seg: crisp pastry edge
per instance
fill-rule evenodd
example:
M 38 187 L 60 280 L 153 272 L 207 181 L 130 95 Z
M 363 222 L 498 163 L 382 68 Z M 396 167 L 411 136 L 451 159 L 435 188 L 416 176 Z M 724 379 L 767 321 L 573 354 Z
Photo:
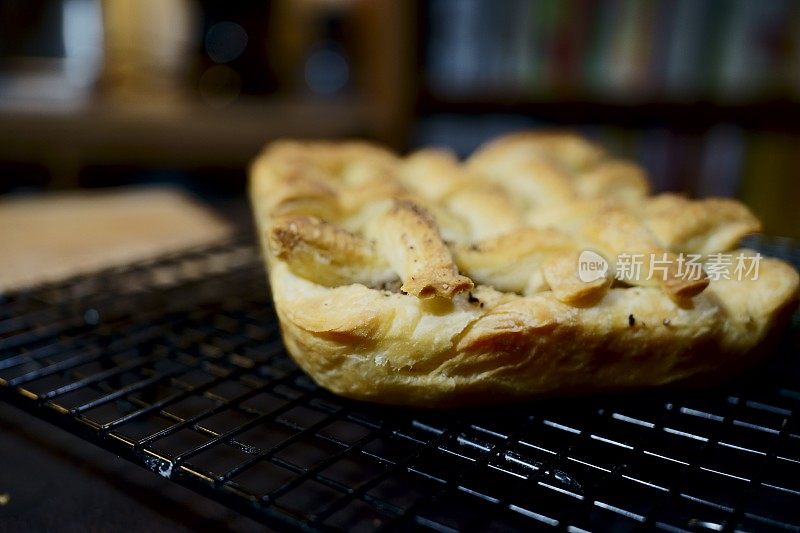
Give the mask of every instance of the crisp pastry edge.
M 464 310 L 445 320 L 420 308 L 426 303 L 408 295 L 390 294 L 358 285 L 324 289 L 293 274 L 284 264 L 275 264 L 270 273 L 273 298 L 286 348 L 298 364 L 322 386 L 342 396 L 382 403 L 435 407 L 448 407 L 532 399 L 537 397 L 627 390 L 687 382 L 703 384 L 717 381 L 753 365 L 767 355 L 797 306 L 797 273 L 782 261 L 765 259 L 762 290 L 771 286 L 770 298 L 755 302 L 746 297 L 722 298 L 731 294 L 731 287 L 710 285 L 708 293 L 697 297 L 693 309 L 682 309 L 657 288 L 613 289 L 600 306 L 577 310 L 556 300 L 550 293 L 512 298 L 481 286 L 475 292 L 486 307 Z M 630 302 L 614 302 L 616 291 L 634 291 L 638 296 Z M 431 324 L 404 328 L 402 323 L 414 324 L 423 314 Z M 455 301 L 451 305 L 467 307 L 470 303 Z M 616 300 L 631 299 L 629 293 Z M 410 305 L 397 304 L 400 298 Z

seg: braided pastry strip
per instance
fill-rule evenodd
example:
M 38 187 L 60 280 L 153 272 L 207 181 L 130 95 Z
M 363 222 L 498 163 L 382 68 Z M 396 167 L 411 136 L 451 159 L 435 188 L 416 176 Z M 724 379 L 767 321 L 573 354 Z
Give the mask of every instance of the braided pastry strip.
M 675 259 L 677 253 L 709 253 L 732 251 L 742 236 L 760 229 L 759 221 L 738 201 L 717 199 L 694 201 L 674 195 L 651 196 L 643 171 L 633 163 L 612 159 L 590 142 L 568 133 L 521 133 L 492 141 L 463 163 L 446 151 L 422 150 L 404 159 L 371 144 L 283 141 L 270 145 L 252 164 L 250 194 L 269 270 L 273 297 L 288 351 L 318 383 L 340 394 L 382 402 L 431 406 L 490 402 L 552 394 L 640 387 L 726 375 L 752 362 L 789 317 L 797 302 L 798 273 L 782 261 L 764 259 L 758 280 L 710 280 L 704 273 L 687 280 L 670 265 L 663 278 L 613 280 L 610 272 L 587 283 L 577 277 L 578 253 L 590 249 L 610 260 L 624 252 Z

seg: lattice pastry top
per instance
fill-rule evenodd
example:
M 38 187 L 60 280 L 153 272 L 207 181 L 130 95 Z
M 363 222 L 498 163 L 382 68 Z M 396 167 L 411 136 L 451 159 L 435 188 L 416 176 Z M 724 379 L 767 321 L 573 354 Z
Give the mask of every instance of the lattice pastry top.
M 569 133 L 530 132 L 507 136 L 486 144 L 463 163 L 445 150 L 420 150 L 403 159 L 380 147 L 361 142 L 276 142 L 267 147 L 251 168 L 251 198 L 269 269 L 273 297 L 288 351 L 317 382 L 339 394 L 382 402 L 431 406 L 502 401 L 551 393 L 574 393 L 647 386 L 730 373 L 751 362 L 791 314 L 798 296 L 798 273 L 788 264 L 734 249 L 742 236 L 759 230 L 759 222 L 742 203 L 725 199 L 690 200 L 673 194 L 650 196 L 646 175 L 635 163 L 610 158 L 600 147 Z

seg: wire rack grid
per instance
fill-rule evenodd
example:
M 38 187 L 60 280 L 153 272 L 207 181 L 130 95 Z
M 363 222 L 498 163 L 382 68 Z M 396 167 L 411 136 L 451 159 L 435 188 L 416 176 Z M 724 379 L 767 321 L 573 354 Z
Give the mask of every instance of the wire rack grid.
M 161 475 L 275 527 L 308 530 L 374 531 L 419 527 L 442 531 L 527 531 L 536 526 L 570 531 L 655 528 L 671 531 L 716 530 L 800 530 L 800 374 L 797 363 L 797 325 L 777 358 L 742 381 L 708 391 L 665 391 L 535 402 L 519 406 L 439 412 L 383 407 L 345 400 L 321 390 L 295 366 L 283 349 L 262 266 L 249 235 L 225 243 L 0 296 L 0 398 Z M 761 248 L 798 262 L 798 248 L 783 241 L 760 241 Z

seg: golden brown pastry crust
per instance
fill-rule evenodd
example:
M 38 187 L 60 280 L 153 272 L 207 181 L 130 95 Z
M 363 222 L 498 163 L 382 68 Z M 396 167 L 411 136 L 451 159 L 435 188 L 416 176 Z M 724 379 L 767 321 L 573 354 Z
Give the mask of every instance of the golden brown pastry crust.
M 611 283 L 611 274 L 585 283 L 576 277 L 579 252 L 590 249 L 611 259 L 621 253 L 663 254 L 670 259 L 683 252 L 706 254 L 732 250 L 744 234 L 759 230 L 758 222 L 744 206 L 730 199 L 693 201 L 673 195 L 649 196 L 643 170 L 631 163 L 609 159 L 602 149 L 579 137 L 564 133 L 521 133 L 494 140 L 462 164 L 450 153 L 426 149 L 403 159 L 371 144 L 281 141 L 267 147 L 251 167 L 251 199 L 269 270 L 273 298 L 288 352 L 321 385 L 344 396 L 386 403 L 426 406 L 447 406 L 515 400 L 545 395 L 628 389 L 712 378 L 754 362 L 792 314 L 798 299 L 798 273 L 784 261 L 762 259 L 757 280 L 710 279 L 704 271 L 688 281 L 670 266 L 663 279 Z
M 394 200 L 392 207 L 375 221 L 378 247 L 389 260 L 390 265 L 400 277 L 403 283 L 400 290 L 419 298 L 430 298 L 434 297 L 451 298 L 458 293 L 472 288 L 473 284 L 470 279 L 459 274 L 449 250 L 442 239 L 434 218 L 423 208 L 409 199 Z

